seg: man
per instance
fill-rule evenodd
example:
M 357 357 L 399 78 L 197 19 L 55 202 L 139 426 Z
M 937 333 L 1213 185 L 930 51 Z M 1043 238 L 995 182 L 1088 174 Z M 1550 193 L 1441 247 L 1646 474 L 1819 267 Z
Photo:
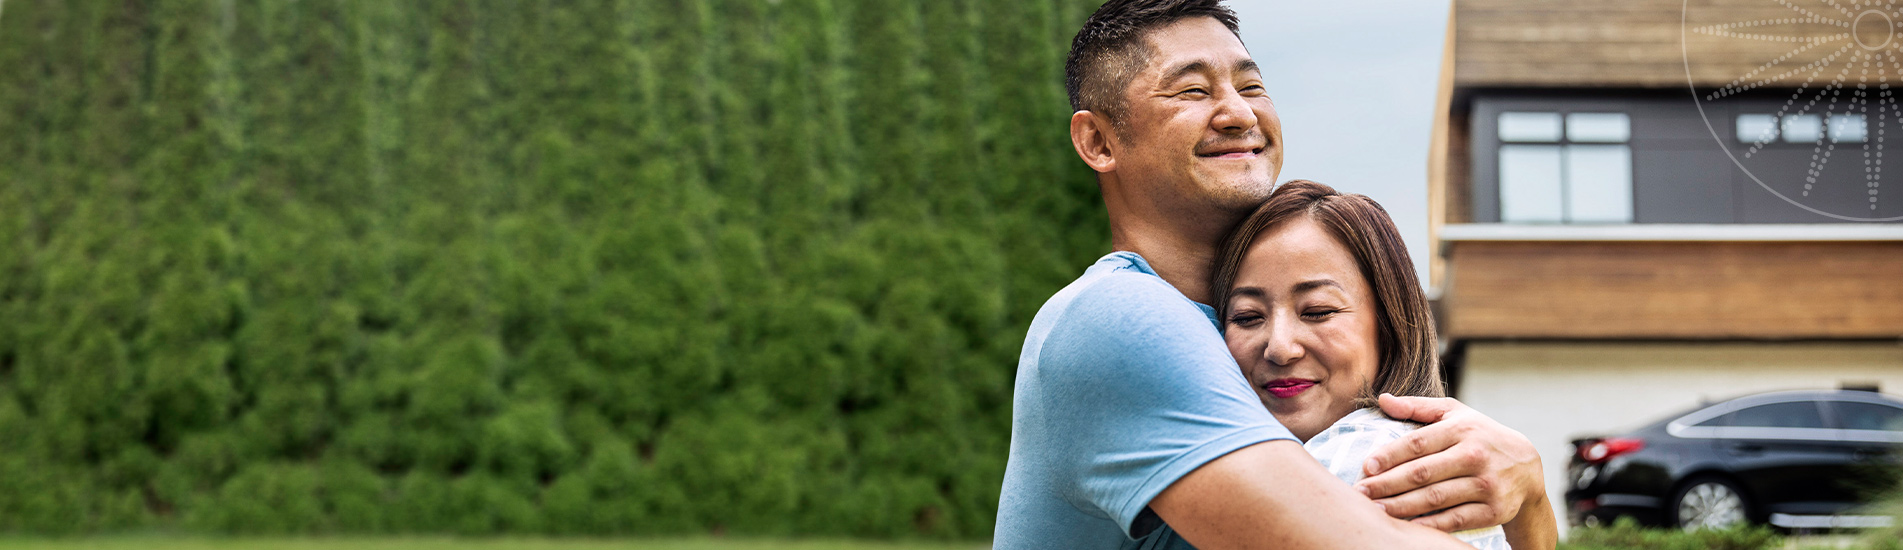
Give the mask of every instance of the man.
M 994 544 L 1001 550 L 1036 548 L 1462 548 L 1443 532 L 1506 523 L 1517 545 L 1552 547 L 1552 519 L 1540 475 L 1538 456 L 1526 438 L 1449 399 L 1383 398 L 1382 407 L 1391 416 L 1434 423 L 1374 454 L 1367 479 L 1350 488 L 1321 468 L 1264 408 L 1224 347 L 1210 303 L 1209 272 L 1221 238 L 1269 194 L 1282 162 L 1281 128 L 1257 68 L 1237 36 L 1235 16 L 1217 0 L 1111 0 L 1090 17 L 1075 39 L 1065 72 L 1074 112 L 1069 125 L 1076 153 L 1098 174 L 1116 250 L 1047 302 L 1033 321 L 1021 356 L 1014 402 L 1013 431 Z

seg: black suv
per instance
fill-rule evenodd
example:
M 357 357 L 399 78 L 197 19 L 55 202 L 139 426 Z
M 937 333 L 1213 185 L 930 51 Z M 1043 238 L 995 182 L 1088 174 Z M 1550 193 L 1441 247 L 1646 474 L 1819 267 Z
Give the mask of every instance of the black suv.
M 1873 391 L 1786 391 L 1746 396 L 1697 408 L 1621 436 L 1574 440 L 1575 452 L 1569 463 L 1569 485 L 1565 497 L 1571 524 L 1593 526 L 1627 515 L 1651 525 L 1720 528 L 1743 522 L 1764 523 L 1789 528 L 1869 527 L 1889 524 L 1887 517 L 1854 515 L 1853 508 L 1877 491 L 1894 485 L 1893 473 L 1898 464 L 1894 450 L 1903 445 L 1903 401 Z

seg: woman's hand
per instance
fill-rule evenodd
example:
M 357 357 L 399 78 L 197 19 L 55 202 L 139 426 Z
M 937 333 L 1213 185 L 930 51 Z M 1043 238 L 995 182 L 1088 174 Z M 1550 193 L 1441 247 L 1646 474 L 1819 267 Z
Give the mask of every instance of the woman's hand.
M 1381 409 L 1390 417 L 1430 424 L 1376 450 L 1364 466 L 1366 476 L 1355 487 L 1382 505 L 1389 515 L 1448 532 L 1505 524 L 1513 548 L 1553 548 L 1557 539 L 1556 521 L 1545 493 L 1540 457 L 1527 437 L 1450 398 L 1397 397 L 1385 394 L 1380 397 Z M 1417 518 L 1434 510 L 1441 513 Z

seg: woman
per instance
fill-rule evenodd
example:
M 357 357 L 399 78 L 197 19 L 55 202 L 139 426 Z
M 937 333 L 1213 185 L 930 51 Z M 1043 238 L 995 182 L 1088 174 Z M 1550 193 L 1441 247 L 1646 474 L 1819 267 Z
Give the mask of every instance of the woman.
M 1373 449 L 1418 427 L 1382 416 L 1373 401 L 1378 393 L 1442 398 L 1445 393 L 1435 354 L 1436 338 L 1428 306 L 1398 231 L 1383 209 L 1366 196 L 1340 193 L 1320 183 L 1296 179 L 1280 186 L 1226 241 L 1213 274 L 1218 314 L 1229 349 L 1267 408 L 1325 467 L 1350 484 L 1362 477 L 1362 465 Z M 1526 510 L 1506 526 L 1458 532 L 1455 536 L 1479 548 L 1551 548 L 1557 537 L 1553 522 L 1521 521 L 1552 510 Z

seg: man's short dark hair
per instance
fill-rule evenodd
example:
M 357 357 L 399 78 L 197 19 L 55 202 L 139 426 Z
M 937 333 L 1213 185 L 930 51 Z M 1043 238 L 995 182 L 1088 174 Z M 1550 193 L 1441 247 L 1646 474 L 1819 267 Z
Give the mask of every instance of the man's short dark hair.
M 1148 32 L 1188 17 L 1210 17 L 1220 22 L 1239 38 L 1238 21 L 1234 12 L 1221 4 L 1221 0 L 1108 0 L 1089 17 L 1074 38 L 1065 67 L 1067 92 L 1073 110 L 1087 110 L 1106 116 L 1119 131 L 1123 129 L 1125 91 L 1136 74 L 1147 62 L 1151 51 L 1143 39 Z

